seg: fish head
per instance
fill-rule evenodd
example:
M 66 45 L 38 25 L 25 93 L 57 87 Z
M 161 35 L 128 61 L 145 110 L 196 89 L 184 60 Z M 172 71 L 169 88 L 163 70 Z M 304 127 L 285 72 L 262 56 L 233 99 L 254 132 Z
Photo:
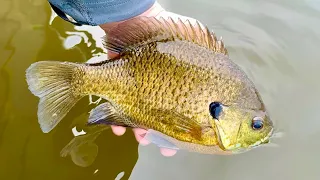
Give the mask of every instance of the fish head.
M 241 149 L 242 148 L 251 149 L 270 142 L 270 138 L 272 135 L 274 129 L 273 124 L 270 118 L 266 112 L 260 111 L 252 111 L 251 114 L 251 119 L 248 119 L 242 122 L 240 127 L 238 136 L 237 137 L 237 144 L 240 144 Z
M 210 112 L 214 119 L 214 123 L 216 130 L 218 138 L 220 148 L 226 151 L 230 151 L 235 154 L 244 152 L 263 144 L 269 143 L 269 140 L 273 132 L 273 124 L 268 115 L 265 111 L 261 110 L 244 109 L 238 106 L 228 106 L 220 105 L 219 116 L 212 115 L 212 105 L 210 105 Z

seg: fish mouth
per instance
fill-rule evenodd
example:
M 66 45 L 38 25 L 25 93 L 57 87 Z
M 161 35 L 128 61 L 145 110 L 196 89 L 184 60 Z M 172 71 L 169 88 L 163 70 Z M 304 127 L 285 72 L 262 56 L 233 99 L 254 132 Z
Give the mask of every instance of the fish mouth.
M 273 135 L 274 129 L 271 129 L 267 136 L 257 141 L 253 144 L 248 147 L 252 149 L 253 148 L 255 148 L 259 146 L 259 145 L 266 144 L 270 143 L 270 137 Z
M 270 137 L 272 136 L 273 132 L 273 130 L 271 130 L 267 136 L 257 141 L 253 144 L 246 148 L 245 147 L 241 147 L 241 145 L 242 144 L 238 143 L 232 146 L 231 146 L 227 148 L 231 150 L 233 154 L 238 154 L 243 153 L 258 147 L 262 145 L 267 144 L 270 142 Z

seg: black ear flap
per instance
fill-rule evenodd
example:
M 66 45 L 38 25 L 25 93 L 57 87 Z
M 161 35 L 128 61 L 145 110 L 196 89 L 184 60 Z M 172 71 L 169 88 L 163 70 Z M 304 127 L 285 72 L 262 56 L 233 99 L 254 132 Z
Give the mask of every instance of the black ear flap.
M 223 111 L 223 107 L 221 103 L 219 102 L 212 102 L 209 106 L 209 111 L 212 117 L 215 119 L 219 120 L 219 117 L 222 111 Z

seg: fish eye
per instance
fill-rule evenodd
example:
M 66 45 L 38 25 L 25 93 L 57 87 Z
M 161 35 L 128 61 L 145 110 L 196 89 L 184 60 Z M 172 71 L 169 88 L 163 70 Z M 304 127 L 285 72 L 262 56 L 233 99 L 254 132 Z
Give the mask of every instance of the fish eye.
M 209 110 L 211 115 L 213 118 L 218 120 L 220 115 L 221 115 L 221 113 L 223 109 L 222 104 L 219 102 L 212 102 L 209 106 Z
M 252 121 L 252 124 L 251 125 L 254 130 L 259 130 L 263 128 L 263 119 L 260 117 L 254 117 Z

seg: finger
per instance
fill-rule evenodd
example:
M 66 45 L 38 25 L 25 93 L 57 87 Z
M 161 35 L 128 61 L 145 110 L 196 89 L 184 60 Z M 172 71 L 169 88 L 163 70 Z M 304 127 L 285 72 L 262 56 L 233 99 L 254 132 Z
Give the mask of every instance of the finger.
M 119 136 L 123 135 L 125 133 L 126 129 L 125 127 L 119 126 L 111 125 L 111 130 L 112 128 L 113 133 Z
M 147 132 L 146 130 L 138 128 L 133 128 L 133 131 L 136 139 L 139 143 L 140 144 L 145 146 L 146 145 L 150 144 L 150 142 L 144 138 L 144 137 Z
M 177 152 L 177 151 L 172 149 L 160 148 L 160 153 L 164 156 L 169 157 L 174 156 Z

